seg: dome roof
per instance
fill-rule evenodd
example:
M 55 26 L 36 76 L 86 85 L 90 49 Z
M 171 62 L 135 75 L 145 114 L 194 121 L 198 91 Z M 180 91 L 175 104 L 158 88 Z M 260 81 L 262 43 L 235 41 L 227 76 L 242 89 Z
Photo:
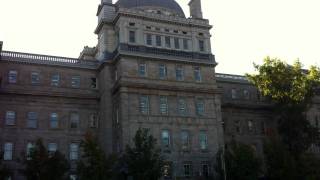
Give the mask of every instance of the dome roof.
M 168 9 L 176 13 L 180 16 L 185 17 L 185 15 L 182 9 L 178 3 L 174 0 L 119 0 L 117 1 L 119 2 L 115 3 L 121 7 L 127 8 L 131 8 L 147 6 L 152 6 L 164 8 Z

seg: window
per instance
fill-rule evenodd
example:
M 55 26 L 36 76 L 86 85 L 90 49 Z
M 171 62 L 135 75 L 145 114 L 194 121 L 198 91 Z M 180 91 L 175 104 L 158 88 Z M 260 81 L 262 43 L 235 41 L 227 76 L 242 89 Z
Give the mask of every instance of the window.
M 26 155 L 27 160 L 31 160 L 32 158 L 32 152 L 34 149 L 34 144 L 30 142 L 27 144 Z
M 187 49 L 188 51 L 189 47 L 188 41 L 190 40 L 186 39 L 183 39 L 183 46 L 186 51 Z
M 168 113 L 168 108 L 167 97 L 163 96 L 160 96 L 160 114 L 165 115 L 169 114 Z
M 161 138 L 163 147 L 168 148 L 170 147 L 170 134 L 168 130 L 163 130 L 161 134 Z
M 236 120 L 235 123 L 235 128 L 237 133 L 241 133 L 241 124 L 239 120 Z
M 165 39 L 165 47 L 170 48 L 171 48 L 171 38 L 168 36 L 166 36 Z
M 248 129 L 251 133 L 253 130 L 253 121 L 252 120 L 248 120 Z
M 48 153 L 52 155 L 56 152 L 58 148 L 57 143 L 48 143 Z
M 120 109 L 116 108 L 115 113 L 115 123 L 118 124 L 119 124 L 119 110 Z
M 315 126 L 316 128 L 320 128 L 320 124 L 319 121 L 318 116 L 315 116 Z
M 31 84 L 34 85 L 38 85 L 40 82 L 40 76 L 38 72 L 32 72 L 31 75 Z
M 135 23 L 130 22 L 129 25 L 130 26 L 135 26 Z
M 27 121 L 27 127 L 30 128 L 37 128 L 37 125 L 38 113 L 34 112 L 28 112 L 27 117 L 28 118 Z
M 186 150 L 189 149 L 189 144 L 190 140 L 189 133 L 188 131 L 182 131 L 181 134 L 181 140 L 182 150 Z
M 175 49 L 180 49 L 180 47 L 179 38 L 174 38 L 174 41 Z
M 176 69 L 176 80 L 179 81 L 183 81 L 184 79 L 184 72 L 182 66 L 177 66 Z
M 160 64 L 159 67 L 159 78 L 162 79 L 166 79 L 167 75 L 167 70 L 166 65 L 162 64 Z
M 92 77 L 91 80 L 91 87 L 92 89 L 96 89 L 97 87 L 97 78 Z
M 146 37 L 146 44 L 148 45 L 152 45 L 152 35 L 151 34 L 147 34 Z
M 184 163 L 183 167 L 184 169 L 184 176 L 186 177 L 190 177 L 192 174 L 192 166 L 190 162 L 186 162 L 188 163 Z
M 140 112 L 143 114 L 148 114 L 149 112 L 149 100 L 148 96 L 142 95 L 141 95 L 139 100 L 140 102 L 139 101 L 140 107 Z
M 70 180 L 77 180 L 77 176 L 73 174 L 71 175 L 70 176 Z
M 75 143 L 71 143 L 69 148 L 70 148 L 69 150 L 70 152 L 69 151 L 70 155 L 69 153 L 70 157 L 69 155 L 70 160 L 78 160 L 78 157 L 79 153 L 78 155 L 79 151 L 79 145 Z
M 203 116 L 205 111 L 204 102 L 204 100 L 200 99 L 199 98 L 196 102 L 196 114 L 199 116 Z
M 15 125 L 16 115 L 17 114 L 13 111 L 7 111 L 6 114 L 6 122 L 5 120 L 6 124 L 6 125 L 11 126 Z
M 10 70 L 8 74 L 8 82 L 11 84 L 16 84 L 17 82 L 17 75 L 18 75 L 17 71 L 14 70 Z
M 56 113 L 51 113 L 50 118 L 50 128 L 58 128 L 58 114 Z
M 186 100 L 183 98 L 179 98 L 178 101 L 178 110 L 180 115 L 186 115 L 187 113 L 187 107 Z
M 71 113 L 70 118 L 70 128 L 74 129 L 79 127 L 79 114 L 77 113 Z
M 236 89 L 232 89 L 231 92 L 231 97 L 232 99 L 236 99 L 237 97 L 237 93 Z
M 201 176 L 205 177 L 209 177 L 209 165 L 208 164 L 210 163 L 206 162 L 203 162 L 201 165 Z
M 194 77 L 196 82 L 201 82 L 202 80 L 201 71 L 200 67 L 194 67 Z
M 170 179 L 172 176 L 172 162 L 164 162 L 163 169 L 163 175 L 165 178 L 166 179 Z
M 261 123 L 261 134 L 263 134 L 263 136 L 266 132 L 265 122 L 263 120 Z
M 248 90 L 243 90 L 243 95 L 246 100 L 249 100 L 250 98 L 250 94 Z
M 4 144 L 4 152 L 3 156 L 4 160 L 12 160 L 13 152 L 13 143 L 9 142 L 8 142 Z
M 135 43 L 136 41 L 135 31 L 129 31 L 129 42 L 131 43 Z
M 146 77 L 146 72 L 147 74 L 146 69 L 146 64 L 145 63 L 141 63 L 140 65 L 139 63 L 139 76 L 142 77 Z
M 162 44 L 161 36 L 160 35 L 156 35 L 156 44 L 157 46 L 161 46 Z
M 97 128 L 98 126 L 98 118 L 96 114 L 91 114 L 89 120 L 89 127 L 92 128 Z
M 52 74 L 51 81 L 51 85 L 54 86 L 59 86 L 60 82 L 60 78 L 59 74 L 54 74 L 53 76 Z
M 205 131 L 201 131 L 199 137 L 200 149 L 202 150 L 206 150 L 208 145 L 207 135 Z
M 203 52 L 205 51 L 204 42 L 203 40 L 199 40 L 199 49 L 202 53 Z
M 71 86 L 74 88 L 79 88 L 80 86 L 80 76 L 72 76 L 71 81 Z

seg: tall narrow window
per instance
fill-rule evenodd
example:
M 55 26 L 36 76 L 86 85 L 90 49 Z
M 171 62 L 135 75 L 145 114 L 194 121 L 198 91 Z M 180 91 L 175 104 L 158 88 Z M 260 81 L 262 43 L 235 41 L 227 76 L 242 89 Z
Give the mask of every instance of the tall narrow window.
M 71 143 L 69 147 L 69 156 L 70 160 L 78 160 L 79 152 L 79 145 L 75 143 Z
M 51 113 L 50 118 L 50 128 L 58 128 L 58 114 L 56 113 Z
M 196 114 L 199 116 L 203 116 L 205 112 L 205 108 L 204 101 L 203 99 L 197 99 L 196 102 Z
M 80 76 L 76 75 L 77 76 L 72 76 L 71 81 L 71 86 L 74 88 L 80 88 Z
M 161 134 L 161 138 L 163 147 L 168 148 L 170 147 L 170 134 L 168 130 L 163 130 Z
M 96 114 L 91 114 L 89 120 L 89 127 L 92 128 L 97 128 L 98 126 L 98 118 Z
M 93 77 L 89 79 L 91 79 L 91 86 L 89 86 L 93 89 L 96 89 L 97 87 L 97 78 Z
M 40 84 L 40 74 L 37 72 L 32 72 L 31 75 L 31 83 L 32 85 L 36 85 Z
M 151 46 L 152 44 L 152 35 L 150 34 L 146 34 L 146 44 Z
M 162 42 L 161 37 L 160 35 L 156 35 L 156 45 L 158 46 L 162 46 Z
M 203 40 L 199 40 L 199 50 L 200 52 L 204 52 L 205 51 L 205 47 L 204 42 Z
M 244 91 L 243 89 L 243 93 L 244 99 L 249 100 L 250 99 L 250 95 L 249 91 L 245 89 Z
M 129 31 L 129 42 L 131 43 L 135 43 L 136 41 L 136 35 L 135 31 Z
M 165 39 L 165 45 L 167 48 L 171 48 L 171 38 L 168 36 L 166 36 Z
M 184 74 L 183 67 L 181 66 L 177 66 L 176 69 L 176 80 L 179 81 L 183 81 L 184 79 Z
M 252 120 L 248 120 L 248 129 L 251 133 L 253 130 L 253 121 Z
M 32 156 L 32 152 L 34 149 L 34 144 L 30 142 L 27 144 L 26 152 L 27 160 L 31 160 Z
M 59 74 L 53 74 L 51 78 L 51 85 L 54 86 L 59 86 L 60 82 L 60 78 Z
M 30 128 L 37 128 L 37 125 L 38 113 L 34 112 L 28 112 L 27 117 L 27 127 Z
M 236 89 L 232 89 L 231 92 L 231 97 L 232 99 L 236 99 L 237 97 L 237 90 Z
M 16 117 L 16 113 L 13 111 L 7 111 L 6 114 L 6 122 L 5 120 L 6 124 L 6 125 L 11 126 L 15 125 Z
M 210 167 L 209 169 L 209 163 L 207 162 L 203 162 L 201 165 L 201 175 L 204 177 L 209 177 L 209 171 Z
M 192 174 L 192 167 L 191 162 L 186 162 L 186 164 L 185 162 L 183 166 L 184 170 L 184 176 L 186 177 L 190 177 Z
M 58 148 L 57 143 L 48 143 L 48 153 L 52 155 L 53 154 L 56 152 Z
M 79 114 L 77 113 L 71 113 L 70 116 L 70 128 L 75 129 L 75 128 L 79 128 L 79 122 L 80 124 L 79 118 Z
M 9 142 L 6 142 L 4 145 L 4 150 L 3 159 L 9 161 L 7 160 L 12 160 L 13 152 L 13 143 Z
M 139 63 L 139 71 L 138 69 L 139 73 L 139 76 L 142 77 L 146 77 L 147 72 L 146 65 L 145 63 L 141 63 L 140 65 Z
M 190 141 L 189 132 L 187 131 L 182 131 L 181 134 L 181 140 L 182 150 L 187 150 L 189 149 Z
M 168 113 L 168 106 L 167 97 L 165 96 L 160 96 L 160 113 L 163 115 L 167 115 Z
M 183 116 L 187 114 L 187 107 L 186 100 L 183 98 L 179 98 L 178 101 L 178 107 L 179 115 L 182 115 Z
M 170 162 L 164 162 L 163 169 L 163 175 L 165 179 L 171 179 L 172 177 L 172 162 L 168 161 Z
M 10 70 L 8 74 L 8 82 L 11 84 L 16 84 L 17 82 L 17 80 L 18 72 L 14 70 Z
M 208 146 L 208 142 L 207 135 L 205 131 L 201 131 L 199 135 L 199 139 L 200 147 L 201 150 L 206 150 Z
M 162 64 L 160 64 L 159 67 L 159 78 L 162 79 L 166 79 L 167 75 L 167 70 L 166 65 Z
M 174 38 L 174 41 L 175 49 L 180 49 L 180 45 L 179 38 Z
M 183 39 L 183 48 L 186 50 L 190 49 L 189 48 L 189 43 L 188 45 L 189 40 L 187 39 Z
M 200 67 L 194 67 L 194 77 L 196 82 L 201 82 L 202 80 L 201 71 Z
M 145 95 L 141 95 L 139 100 L 140 102 L 139 101 L 140 106 L 139 104 L 140 108 L 140 112 L 143 114 L 148 114 L 149 112 L 149 97 Z

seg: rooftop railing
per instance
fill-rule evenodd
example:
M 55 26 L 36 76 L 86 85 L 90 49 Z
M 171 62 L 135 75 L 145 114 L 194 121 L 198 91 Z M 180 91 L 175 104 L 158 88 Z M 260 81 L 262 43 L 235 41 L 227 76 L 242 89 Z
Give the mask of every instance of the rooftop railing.
M 217 78 L 232 80 L 243 81 L 248 81 L 248 79 L 244 76 L 239 75 L 225 74 L 216 73 L 215 76 Z

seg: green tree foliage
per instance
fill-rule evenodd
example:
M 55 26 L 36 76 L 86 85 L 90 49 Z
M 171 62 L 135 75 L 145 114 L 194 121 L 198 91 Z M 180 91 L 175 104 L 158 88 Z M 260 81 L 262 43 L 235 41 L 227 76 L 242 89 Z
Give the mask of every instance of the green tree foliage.
M 261 174 L 261 160 L 257 157 L 255 152 L 252 147 L 249 146 L 244 144 L 233 142 L 231 142 L 225 150 L 224 156 L 226 173 L 227 180 L 256 180 L 258 179 L 260 174 Z
M 12 173 L 7 166 L 3 164 L 3 156 L 2 158 L 3 153 L 0 152 L 1 156 L 0 154 L 0 180 L 6 180 L 6 178 L 8 178 Z
M 81 144 L 81 147 L 83 151 L 83 154 L 81 159 L 78 163 L 77 169 L 77 173 L 80 180 L 106 180 L 110 179 L 114 176 L 113 167 L 117 159 L 115 155 L 110 155 L 112 156 L 107 157 L 104 152 L 99 146 L 97 141 L 92 135 L 88 133 L 85 137 Z
M 154 180 L 158 180 L 162 176 L 163 166 L 164 162 L 160 154 L 160 149 L 156 147 L 157 145 L 156 139 L 151 135 L 149 134 L 149 130 L 145 129 L 139 129 L 136 133 L 134 140 L 134 147 L 127 146 L 125 153 L 123 157 L 123 163 L 127 168 L 127 175 L 133 177 L 133 180 L 139 180 L 143 179 Z
M 67 179 L 66 175 L 69 169 L 69 164 L 65 157 L 61 153 L 57 151 L 51 154 L 47 150 L 44 146 L 41 139 L 40 139 L 35 142 L 34 148 L 31 149 L 30 154 L 27 155 L 23 162 L 24 167 L 26 168 L 21 172 L 26 176 L 27 180 L 44 180 L 42 179 L 51 180 L 60 180 Z

